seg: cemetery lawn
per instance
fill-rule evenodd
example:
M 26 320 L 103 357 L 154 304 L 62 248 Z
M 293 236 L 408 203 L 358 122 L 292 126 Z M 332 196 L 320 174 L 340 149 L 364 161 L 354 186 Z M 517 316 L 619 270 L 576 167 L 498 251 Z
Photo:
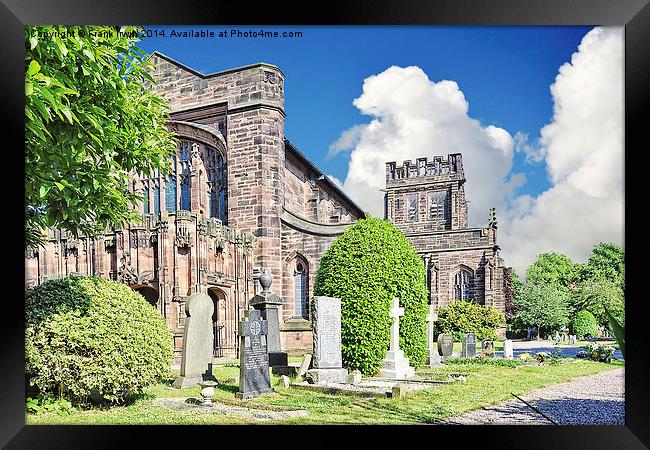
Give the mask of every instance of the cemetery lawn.
M 385 398 L 380 399 L 328 394 L 284 388 L 279 377 L 272 376 L 272 384 L 275 392 L 246 400 L 237 400 L 234 394 L 239 388 L 231 378 L 238 375 L 239 369 L 233 365 L 214 367 L 214 373 L 220 384 L 215 390 L 215 402 L 232 405 L 272 409 L 276 407 L 309 410 L 309 417 L 262 421 L 235 415 L 172 410 L 155 404 L 154 398 L 199 397 L 199 388 L 176 389 L 171 387 L 174 377 L 164 383 L 150 387 L 141 397 L 130 405 L 107 408 L 99 408 L 83 411 L 78 410 L 65 416 L 49 413 L 41 415 L 26 414 L 26 424 L 247 424 L 251 423 L 286 424 L 400 424 L 433 423 L 485 406 L 511 400 L 512 394 L 521 395 L 534 389 L 624 366 L 624 361 L 615 361 L 610 364 L 581 360 L 567 360 L 556 365 L 510 367 L 493 364 L 470 363 L 450 364 L 440 368 L 424 368 L 419 374 L 425 378 L 444 379 L 449 373 L 465 375 L 466 383 L 439 384 L 429 389 L 409 394 L 405 397 L 393 399 Z

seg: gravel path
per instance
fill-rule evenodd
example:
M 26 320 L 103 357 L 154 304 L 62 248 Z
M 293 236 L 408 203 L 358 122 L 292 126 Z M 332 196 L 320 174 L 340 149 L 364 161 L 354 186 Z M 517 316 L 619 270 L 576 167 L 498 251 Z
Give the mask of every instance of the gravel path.
M 539 424 L 548 424 L 573 425 L 578 424 L 601 425 L 605 424 L 612 425 L 624 424 L 624 368 L 620 368 L 606 371 L 596 375 L 584 377 L 571 381 L 535 390 L 505 403 L 470 412 L 447 420 L 445 424 L 480 424 L 484 425 Z

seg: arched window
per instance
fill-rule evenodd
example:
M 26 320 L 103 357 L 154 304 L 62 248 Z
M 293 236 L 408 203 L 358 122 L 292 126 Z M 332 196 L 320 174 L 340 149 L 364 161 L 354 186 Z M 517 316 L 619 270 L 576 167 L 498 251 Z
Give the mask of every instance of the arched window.
M 153 181 L 152 179 L 153 185 L 153 212 L 154 216 L 158 216 L 160 212 L 160 185 L 158 180 L 154 179 Z
M 143 213 L 146 215 L 150 214 L 150 209 L 149 188 L 149 180 L 144 180 L 143 178 L 142 183 L 143 189 L 142 193 L 143 197 Z
M 180 209 L 182 210 L 191 211 L 191 172 L 190 168 L 191 164 L 190 157 L 190 142 L 186 141 L 181 141 L 181 147 L 179 155 L 180 166 L 180 186 L 181 190 Z
M 173 175 L 168 175 L 165 193 L 166 211 L 169 212 L 175 212 L 177 204 L 176 187 L 176 177 Z
M 308 318 L 307 304 L 308 292 L 308 288 L 307 284 L 308 276 L 306 264 L 301 260 L 297 258 L 294 273 L 294 317 Z
M 469 271 L 462 269 L 454 275 L 454 294 L 453 296 L 454 300 L 469 300 L 471 292 L 471 285 L 473 281 L 473 277 Z
M 207 180 L 209 187 L 209 205 L 210 217 L 220 219 L 225 225 L 227 222 L 227 217 L 226 196 L 227 192 L 226 169 L 223 156 L 216 150 L 210 147 L 206 147 L 204 164 L 206 168 L 207 176 Z

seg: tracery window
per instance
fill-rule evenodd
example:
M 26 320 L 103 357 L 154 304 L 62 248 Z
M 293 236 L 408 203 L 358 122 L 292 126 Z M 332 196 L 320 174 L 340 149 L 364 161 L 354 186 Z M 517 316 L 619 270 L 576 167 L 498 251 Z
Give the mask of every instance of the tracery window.
M 413 194 L 408 196 L 408 221 L 410 222 L 414 222 L 418 220 L 418 196 L 417 194 Z
M 190 148 L 190 141 L 181 141 L 180 144 L 179 158 L 180 166 L 180 189 L 181 187 L 180 209 L 182 210 L 191 211 L 191 171 Z
M 227 217 L 226 196 L 227 192 L 226 169 L 223 156 L 216 150 L 210 147 L 206 147 L 206 155 L 204 161 L 207 174 L 207 180 L 209 188 L 209 205 L 210 217 L 220 219 L 223 223 L 227 223 Z
M 445 219 L 445 213 L 446 191 L 437 191 L 429 193 L 429 219 Z
M 454 275 L 454 294 L 453 296 L 454 300 L 469 300 L 471 291 L 471 285 L 473 281 L 473 277 L 469 271 L 461 269 Z
M 302 260 L 297 260 L 294 272 L 294 316 L 308 319 L 307 301 L 308 295 L 307 279 L 308 275 L 306 265 Z

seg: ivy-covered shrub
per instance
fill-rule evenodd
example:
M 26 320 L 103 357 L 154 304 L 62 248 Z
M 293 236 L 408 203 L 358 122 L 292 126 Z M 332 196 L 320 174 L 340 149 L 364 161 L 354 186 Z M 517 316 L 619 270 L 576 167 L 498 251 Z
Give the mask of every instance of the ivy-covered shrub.
M 350 370 L 359 370 L 366 375 L 374 375 L 378 370 L 389 346 L 391 318 L 389 312 L 393 298 L 398 297 L 405 312 L 400 319 L 400 347 L 415 367 L 424 363 L 426 351 L 426 317 L 428 309 L 424 266 L 420 258 L 400 230 L 388 221 L 368 217 L 358 221 L 333 242 L 321 259 L 314 287 L 314 295 L 337 297 L 341 299 L 341 314 L 342 354 L 344 366 Z
M 489 339 L 498 339 L 496 332 L 497 328 L 505 323 L 505 319 L 504 314 L 493 308 L 484 306 L 470 301 L 452 301 L 447 307 L 441 307 L 438 311 L 438 319 L 436 322 L 436 327 L 437 333 L 451 333 L 455 336 L 461 335 L 465 333 L 475 333 L 478 340 Z
M 36 387 L 42 395 L 58 396 L 79 404 L 96 403 L 122 403 L 142 392 L 145 387 L 169 375 L 173 348 L 172 336 L 163 317 L 138 293 L 121 283 L 91 277 L 71 276 L 45 282 L 26 296 L 26 373 L 31 385 Z
M 592 337 L 596 335 L 597 327 L 597 321 L 594 315 L 590 312 L 586 310 L 580 310 L 575 316 L 572 321 L 571 326 L 573 333 L 574 334 L 580 337 Z

